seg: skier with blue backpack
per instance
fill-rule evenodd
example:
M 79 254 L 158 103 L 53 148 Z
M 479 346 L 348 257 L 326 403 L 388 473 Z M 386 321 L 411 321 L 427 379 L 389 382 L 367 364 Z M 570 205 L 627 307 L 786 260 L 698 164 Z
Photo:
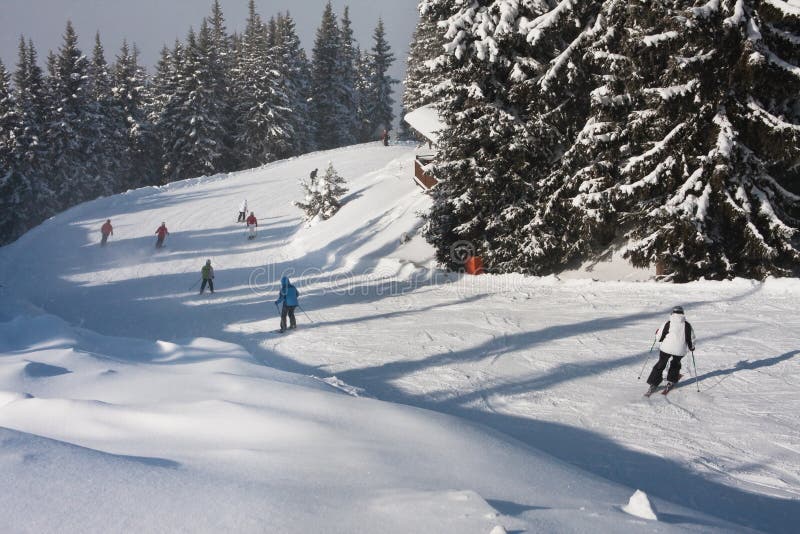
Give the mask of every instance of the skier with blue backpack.
M 298 299 L 299 293 L 296 287 L 291 284 L 287 276 L 281 277 L 281 286 L 278 299 L 275 302 L 276 307 L 279 307 L 281 318 L 279 333 L 284 333 L 287 329 L 286 320 L 288 316 L 290 322 L 289 329 L 296 329 L 296 321 L 294 311 L 299 304 Z

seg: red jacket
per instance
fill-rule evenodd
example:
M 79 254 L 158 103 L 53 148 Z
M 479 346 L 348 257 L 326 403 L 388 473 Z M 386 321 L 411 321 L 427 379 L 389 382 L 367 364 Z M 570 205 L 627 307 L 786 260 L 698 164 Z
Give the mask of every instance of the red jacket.
M 113 229 L 112 225 L 108 222 L 107 222 L 102 225 L 101 230 L 101 234 L 106 235 L 113 234 Z
M 257 226 L 257 220 L 255 216 L 254 215 L 250 215 L 246 220 L 246 224 L 249 225 L 253 225 Z
M 157 229 L 155 233 L 159 236 L 157 237 L 163 238 L 170 233 L 168 231 L 166 227 L 167 226 L 162 225 Z

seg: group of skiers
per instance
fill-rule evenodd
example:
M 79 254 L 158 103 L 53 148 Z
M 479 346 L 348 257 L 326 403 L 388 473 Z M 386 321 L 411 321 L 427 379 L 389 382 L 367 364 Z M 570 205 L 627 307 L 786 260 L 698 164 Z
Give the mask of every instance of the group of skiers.
M 278 299 L 274 302 L 281 317 L 280 328 L 281 334 L 287 330 L 287 316 L 289 320 L 288 330 L 296 328 L 296 319 L 294 313 L 295 308 L 299 305 L 298 300 L 299 293 L 295 286 L 290 283 L 288 277 L 284 276 L 281 280 L 281 287 L 279 291 Z M 246 198 L 240 206 L 237 222 L 245 222 L 248 232 L 248 239 L 255 239 L 258 223 L 253 211 L 246 217 L 248 205 Z M 214 271 L 209 258 L 201 269 L 201 282 L 199 294 L 203 294 L 207 286 L 212 294 L 214 293 Z M 170 234 L 163 220 L 154 234 L 158 237 L 155 246 L 158 250 L 163 248 L 165 239 Z M 113 227 L 109 218 L 101 227 L 101 246 L 106 247 L 109 236 L 113 236 Z M 316 176 L 317 168 L 311 173 Z

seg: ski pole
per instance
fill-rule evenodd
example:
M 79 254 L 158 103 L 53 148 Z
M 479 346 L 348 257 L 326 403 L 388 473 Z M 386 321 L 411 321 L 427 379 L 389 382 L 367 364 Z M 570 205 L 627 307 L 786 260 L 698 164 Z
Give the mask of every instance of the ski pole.
M 298 307 L 309 320 L 312 324 L 315 324 L 315 320 L 314 322 L 311 318 L 299 304 L 298 303 Z
M 694 368 L 695 376 L 695 382 L 698 393 L 700 391 L 698 381 L 697 371 L 696 367 L 696 363 L 694 355 L 694 351 L 692 349 L 692 359 Z
M 200 281 L 201 280 L 197 280 L 189 289 L 190 292 L 194 287 L 196 287 L 197 286 Z
M 656 342 L 657 338 L 657 335 L 654 339 L 653 343 L 644 362 L 639 374 L 637 378 L 637 380 L 641 379 L 644 370 L 649 358 L 649 355 L 652 351 Z

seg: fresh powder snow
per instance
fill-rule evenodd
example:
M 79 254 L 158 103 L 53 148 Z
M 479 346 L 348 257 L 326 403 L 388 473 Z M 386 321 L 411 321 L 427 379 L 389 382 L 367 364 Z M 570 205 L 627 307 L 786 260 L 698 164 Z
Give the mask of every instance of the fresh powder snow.
M 535 532 L 793 532 L 800 517 L 800 359 L 797 280 L 698 282 L 678 285 L 646 281 L 651 273 L 620 269 L 616 259 L 547 278 L 506 275 L 465 276 L 438 270 L 419 232 L 431 199 L 413 183 L 413 147 L 372 144 L 307 155 L 235 174 L 204 177 L 134 191 L 82 204 L 46 221 L 0 252 L 0 529 L 4 532 L 112 532 L 116 531 L 468 533 Z M 684 380 L 668 395 L 643 398 L 647 385 L 636 377 L 655 363 L 654 333 L 680 303 L 698 335 L 696 354 L 684 358 Z M 292 202 L 302 198 L 300 179 L 330 161 L 349 185 L 341 210 L 329 220 L 307 228 Z M 279 336 L 275 299 L 283 273 L 299 288 L 298 329 Z M 235 222 L 243 198 L 260 221 L 258 238 L 248 241 L 244 225 Z M 199 270 L 209 258 L 215 271 L 215 294 L 198 295 Z M 164 249 L 156 252 L 154 231 L 165 220 L 170 232 Z M 101 249 L 99 227 L 109 217 L 115 229 L 107 247 Z

